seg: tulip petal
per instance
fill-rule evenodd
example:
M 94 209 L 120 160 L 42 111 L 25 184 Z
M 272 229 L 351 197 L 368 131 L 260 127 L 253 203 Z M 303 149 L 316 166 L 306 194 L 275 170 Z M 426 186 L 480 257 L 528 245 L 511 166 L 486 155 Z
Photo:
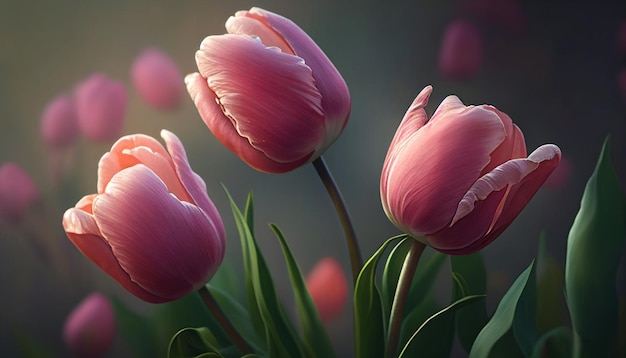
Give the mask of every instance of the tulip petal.
M 114 176 L 106 187 L 105 192 L 94 199 L 93 211 L 95 219 L 103 235 L 107 240 L 121 268 L 130 274 L 130 278 L 145 290 L 168 301 L 180 298 L 205 284 L 214 273 L 223 257 L 223 237 L 215 237 L 215 228 L 202 209 L 189 203 L 180 201 L 170 194 L 164 184 L 149 168 L 141 164 L 123 170 Z
M 298 161 L 304 158 L 310 158 L 324 138 L 324 116 L 321 106 L 321 96 L 317 88 L 310 69 L 301 58 L 281 52 L 273 47 L 268 47 L 248 36 L 231 35 L 207 36 L 196 55 L 196 60 L 200 74 L 207 79 L 208 86 L 215 94 L 224 113 L 230 120 L 239 134 L 247 139 L 253 147 L 261 151 L 272 160 L 283 163 Z
M 239 135 L 229 118 L 224 115 L 215 95 L 207 86 L 206 80 L 198 73 L 193 73 L 185 76 L 185 82 L 189 93 L 201 117 L 207 126 L 219 141 L 230 150 L 236 154 L 249 165 L 255 169 L 266 172 L 275 173 L 281 173 L 289 171 L 305 163 L 309 158 L 303 158 L 299 162 L 289 163 L 279 163 L 270 159 L 261 151 L 251 147 L 247 139 Z
M 417 96 L 405 114 L 391 142 L 390 147 L 395 147 L 398 143 L 403 141 L 414 133 L 426 124 L 428 120 L 428 117 L 424 109 L 428 103 L 429 98 L 432 92 L 433 87 L 429 85 L 424 88 Z
M 484 105 L 482 107 L 495 113 L 501 120 L 505 128 L 506 138 L 491 154 L 491 161 L 482 171 L 481 175 L 488 173 L 501 164 L 511 159 L 522 158 L 526 158 L 527 156 L 526 148 L 523 134 L 519 128 L 514 124 L 509 116 L 492 106 Z
M 477 107 L 471 107 L 466 110 L 439 111 L 438 120 L 434 118 L 394 150 L 401 152 L 397 156 L 393 156 L 387 171 L 387 187 L 394 189 L 388 191 L 383 201 L 389 203 L 386 213 L 395 213 L 402 216 L 396 218 L 396 223 L 404 223 L 406 231 L 415 236 L 436 232 L 449 224 L 461 199 L 479 177 L 481 171 L 490 161 L 489 155 L 504 139 L 504 128 L 500 120 L 493 112 Z
M 238 12 L 235 16 L 231 16 L 226 22 L 225 26 L 229 34 L 255 36 L 259 38 L 264 45 L 269 47 L 273 46 L 279 48 L 282 52 L 294 55 L 296 54 L 294 52 L 286 41 L 274 31 L 256 18 L 252 17 L 241 16 L 244 12 Z
M 183 144 L 175 134 L 166 130 L 161 130 L 161 136 L 165 142 L 175 167 L 178 177 L 193 200 L 193 202 L 198 206 L 206 213 L 209 220 L 214 227 L 214 236 L 225 237 L 225 230 L 219 212 L 207 194 L 205 181 L 195 173 L 191 168 L 189 164 Z M 226 246 L 222 246 L 221 251 L 223 256 Z
M 282 16 L 253 6 L 248 12 L 242 12 L 242 15 L 253 17 L 263 22 L 282 37 L 291 47 L 297 56 L 306 59 L 306 64 L 311 68 L 315 82 L 322 96 L 322 109 L 328 119 L 327 137 L 336 138 L 344 128 L 350 111 L 351 100 L 347 85 L 331 61 L 310 36 L 292 21 Z
M 127 290 L 136 296 L 148 302 L 155 303 L 165 302 L 166 300 L 147 291 L 132 281 L 128 274 L 121 268 L 108 243 L 102 236 L 93 216 L 88 213 L 76 208 L 71 208 L 64 213 L 63 220 L 63 225 L 68 237 L 81 253 L 91 260 L 101 269 L 113 278 Z

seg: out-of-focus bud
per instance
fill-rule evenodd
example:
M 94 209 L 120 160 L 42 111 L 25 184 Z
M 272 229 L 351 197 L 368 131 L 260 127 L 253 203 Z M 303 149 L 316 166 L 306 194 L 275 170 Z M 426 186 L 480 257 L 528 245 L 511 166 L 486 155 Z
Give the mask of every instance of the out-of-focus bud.
M 485 23 L 498 28 L 506 30 L 516 35 L 521 35 L 527 30 L 527 16 L 525 10 L 518 1 L 514 0 L 462 0 L 462 4 L 466 9 Z
M 75 143 L 80 133 L 75 106 L 73 99 L 70 95 L 59 95 L 48 103 L 42 114 L 40 125 L 41 125 L 41 134 L 44 141 L 49 148 L 60 149 L 68 147 Z
M 39 198 L 39 192 L 34 182 L 31 178 L 18 164 L 11 162 L 7 162 L 0 167 L 0 216 L 9 222 L 14 224 L 19 222 L 32 204 Z
M 157 109 L 164 110 L 170 110 L 178 107 L 181 102 L 184 88 L 183 78 L 176 64 L 169 56 L 159 49 L 153 48 L 147 48 L 140 53 L 133 63 L 131 69 L 131 76 L 134 87 L 145 102 Z
M 348 284 L 343 270 L 340 264 L 334 259 L 330 257 L 326 257 L 319 261 L 311 271 L 306 279 L 306 284 L 312 299 L 316 306 L 319 314 L 323 322 L 328 323 L 339 317 L 344 308 L 348 295 Z
M 74 94 L 76 106 L 76 112 L 80 130 L 87 139 L 98 142 L 113 142 L 121 136 L 127 107 L 127 93 L 126 89 L 122 83 L 111 79 L 101 73 L 97 73 L 92 75 L 77 85 Z
M 483 56 L 484 48 L 482 36 L 479 30 L 472 22 L 465 20 L 457 20 L 450 23 L 446 29 L 442 41 L 439 54 L 439 69 L 443 76 L 452 80 L 464 80 L 474 76 L 479 70 L 483 61 Z
M 239 11 L 225 23 L 229 34 L 210 36 L 204 39 L 196 56 L 199 73 L 190 74 L 185 79 L 188 91 L 205 123 L 217 138 L 251 167 L 263 172 L 280 173 L 291 171 L 318 158 L 339 136 L 347 123 L 351 106 L 351 101 L 347 85 L 331 61 L 311 38 L 291 20 L 258 8 L 253 8 L 248 11 Z
M 107 297 L 100 293 L 96 292 L 91 294 L 78 304 L 66 319 L 64 327 L 63 338 L 66 345 L 70 352 L 75 356 L 81 358 L 91 358 L 104 357 L 114 342 L 115 334 L 115 317 L 113 308 Z

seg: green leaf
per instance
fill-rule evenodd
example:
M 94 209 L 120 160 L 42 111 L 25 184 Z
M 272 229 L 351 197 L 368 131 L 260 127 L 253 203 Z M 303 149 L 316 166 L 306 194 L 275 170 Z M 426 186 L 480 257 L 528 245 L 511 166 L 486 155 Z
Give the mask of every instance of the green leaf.
M 487 276 L 483 258 L 480 252 L 467 255 L 458 255 L 450 256 L 450 262 L 452 273 L 462 276 L 467 287 L 467 293 L 463 296 L 473 295 L 485 295 L 487 286 Z M 466 352 L 470 353 L 472 345 L 479 333 L 489 320 L 487 312 L 485 299 L 468 306 L 461 308 L 456 314 L 456 329 L 459 340 Z M 462 296 L 456 296 L 456 298 L 461 298 Z
M 526 347 L 528 341 L 532 341 L 532 334 L 526 331 L 527 327 L 527 322 L 516 323 L 515 320 L 523 319 L 519 314 L 529 314 L 525 311 L 531 306 L 523 301 L 527 299 L 522 297 L 529 292 L 525 292 L 529 289 L 531 294 L 534 290 L 535 280 L 534 274 L 535 262 L 533 261 L 528 268 L 524 270 L 511 286 L 501 300 L 493 316 L 480 332 L 471 348 L 469 358 L 487 358 L 496 345 L 512 328 L 515 332 L 515 338 L 521 340 L 521 344 Z M 517 347 L 513 344 L 506 348 L 511 352 Z M 534 311 L 531 316 L 534 317 Z
M 410 338 L 398 357 L 414 357 L 418 356 L 433 357 L 448 357 L 450 353 L 453 329 L 454 316 L 458 309 L 472 304 L 484 300 L 485 295 L 476 295 L 461 298 L 428 318 L 415 332 Z
M 544 333 L 564 324 L 564 305 L 563 294 L 564 272 L 560 265 L 547 253 L 545 233 L 540 238 L 537 259 L 537 305 L 536 314 L 537 328 L 540 332 Z
M 571 349 L 572 345 L 572 338 L 571 331 L 568 327 L 560 326 L 562 327 L 557 327 L 545 333 L 537 342 L 532 353 L 531 358 L 541 358 L 545 357 L 558 358 L 568 358 L 572 357 Z
M 354 293 L 355 347 L 356 357 L 363 358 L 379 358 L 384 356 L 385 352 L 385 336 L 381 298 L 379 291 L 375 284 L 376 270 L 379 261 L 386 248 L 392 243 L 397 240 L 406 238 L 406 235 L 400 235 L 391 238 L 384 242 L 381 246 L 367 261 L 363 266 L 357 278 L 355 285 Z
M 278 299 L 270 272 L 254 237 L 253 230 L 249 225 L 253 223 L 252 218 L 252 195 L 248 196 L 246 207 L 246 216 L 241 212 L 226 190 L 240 236 L 244 259 L 247 288 L 251 291 L 248 296 L 252 312 L 251 316 L 258 314 L 264 328 L 267 346 L 268 356 L 275 357 L 305 357 L 309 355 L 296 333 L 291 323 L 286 317 L 284 310 Z
M 387 259 L 382 275 L 382 285 L 381 296 L 383 307 L 383 316 L 385 327 L 388 327 L 388 318 L 390 317 L 393 300 L 399 277 L 403 264 L 411 246 L 411 242 L 412 238 L 406 238 L 404 239 L 392 249 Z
M 620 187 L 619 179 L 611 162 L 610 145 L 607 137 L 596 167 L 586 186 L 582 199 L 580 209 L 570 230 L 568 240 L 565 273 L 566 299 L 574 329 L 575 357 L 615 356 L 617 352 L 618 310 L 618 298 L 616 290 L 616 275 L 626 236 L 626 208 L 624 195 Z
M 304 343 L 308 348 L 317 357 L 334 357 L 335 355 L 325 328 L 320 318 L 315 305 L 309 293 L 304 279 L 283 235 L 280 230 L 276 225 L 270 224 L 271 229 L 273 230 L 280 242 L 287 264 L 291 282 L 298 309 L 300 321 L 304 338 Z
M 111 303 L 115 313 L 117 328 L 133 353 L 133 357 L 155 357 L 159 356 L 157 340 L 157 332 L 151 323 L 149 318 L 138 314 L 127 308 L 125 304 L 115 296 L 110 295 L 108 298 Z M 164 351 L 166 347 L 164 346 L 160 352 Z M 166 338 L 169 340 L 171 334 Z
M 223 357 L 219 350 L 215 345 L 216 339 L 207 328 L 203 327 L 201 328 L 185 328 L 176 333 L 172 338 L 169 345 L 168 354 L 168 358 L 198 358 Z

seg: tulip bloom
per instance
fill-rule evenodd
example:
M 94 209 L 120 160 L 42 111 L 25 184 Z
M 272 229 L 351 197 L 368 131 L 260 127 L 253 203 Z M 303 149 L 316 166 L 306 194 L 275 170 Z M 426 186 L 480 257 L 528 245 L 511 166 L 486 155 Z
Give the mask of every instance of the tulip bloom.
M 306 285 L 311 297 L 317 308 L 319 314 L 322 321 L 326 323 L 330 322 L 339 316 L 343 311 L 348 295 L 348 284 L 343 270 L 339 263 L 333 258 L 327 257 L 318 262 L 306 278 Z
M 450 254 L 468 254 L 479 250 L 499 236 L 522 210 L 558 164 L 561 156 L 559 148 L 551 144 L 541 146 L 528 156 L 522 132 L 511 120 L 509 116 L 489 105 L 466 106 L 455 96 L 448 96 L 440 105 L 429 121 L 424 110 L 433 87 L 427 86 L 417 97 L 405 115 L 390 145 L 384 164 L 381 177 L 381 198 L 384 210 L 391 221 L 404 232 L 439 251 Z
M 225 23 L 229 34 L 210 36 L 204 39 L 196 56 L 199 72 L 188 75 L 185 79 L 188 91 L 205 123 L 217 138 L 251 167 L 263 172 L 280 173 L 290 171 L 319 157 L 338 137 L 347 123 L 351 105 L 349 92 L 346 83 L 329 59 L 311 38 L 293 22 L 279 15 L 257 8 L 253 8 L 248 11 L 239 11 Z
M 439 70 L 445 77 L 454 80 L 465 80 L 475 75 L 479 70 L 482 64 L 483 58 L 483 42 L 482 35 L 478 29 L 473 23 L 463 20 L 458 20 L 449 24 L 445 31 L 440 50 L 439 57 Z
M 63 226 L 69 238 L 80 251 L 131 293 L 147 302 L 156 303 L 176 300 L 202 287 L 213 275 L 222 261 L 225 250 L 225 232 L 219 213 L 207 195 L 205 183 L 190 167 L 182 144 L 173 133 L 164 130 L 160 133 L 167 145 L 167 152 L 160 143 L 151 137 L 139 134 L 121 137 L 99 161 L 97 193 L 83 197 L 74 207 L 67 210 L 63 217 Z
M 74 102 L 71 96 L 67 95 L 60 95 L 52 100 L 44 109 L 41 119 L 41 132 L 43 140 L 49 147 L 62 149 L 72 145 L 77 139 L 80 133 Z
M 147 48 L 134 61 L 131 68 L 131 77 L 135 88 L 144 101 L 155 108 L 163 110 L 169 110 L 178 107 L 182 99 L 183 89 L 183 83 L 182 76 L 175 62 L 163 52 L 154 48 Z
M 112 345 L 115 337 L 115 316 L 112 305 L 106 297 L 100 293 L 92 293 L 83 300 L 79 304 L 68 316 L 64 325 L 63 339 L 67 347 L 75 357 L 104 357 Z
M 39 198 L 39 192 L 32 178 L 16 163 L 9 162 L 0 166 L 0 216 L 9 222 L 14 223 L 18 223 L 32 204 Z
M 127 105 L 127 93 L 124 85 L 120 82 L 112 80 L 103 74 L 97 73 L 92 75 L 77 85 L 74 95 L 76 106 L 76 112 L 78 119 L 79 127 L 84 136 L 90 140 L 100 142 L 107 142 L 116 140 L 121 136 Z

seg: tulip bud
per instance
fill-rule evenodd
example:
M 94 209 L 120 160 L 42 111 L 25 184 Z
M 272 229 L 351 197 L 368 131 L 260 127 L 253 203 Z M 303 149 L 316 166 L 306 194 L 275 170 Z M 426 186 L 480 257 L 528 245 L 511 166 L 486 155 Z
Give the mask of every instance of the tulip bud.
M 39 192 L 35 184 L 29 175 L 16 163 L 9 162 L 4 164 L 0 168 L 0 216 L 9 222 L 14 223 L 18 223 L 22 218 L 29 208 L 39 197 Z
M 316 306 L 322 322 L 328 323 L 337 318 L 343 311 L 348 295 L 348 284 L 343 270 L 339 263 L 333 258 L 327 257 L 318 262 L 306 278 L 306 284 L 312 299 Z
M 147 48 L 134 61 L 131 68 L 131 77 L 135 88 L 144 101 L 155 108 L 163 110 L 170 110 L 179 106 L 182 98 L 183 88 L 183 83 L 182 76 L 175 62 L 163 52 L 154 48 Z
M 381 198 L 384 210 L 391 221 L 404 232 L 439 251 L 450 254 L 469 254 L 479 250 L 497 238 L 509 225 L 527 204 L 558 164 L 561 156 L 559 148 L 551 144 L 541 146 L 528 156 L 522 132 L 506 114 L 489 105 L 466 106 L 455 96 L 447 96 L 429 120 L 424 109 L 433 88 L 428 85 L 417 97 L 405 115 L 390 145 L 383 167 L 381 178 Z
M 100 357 L 104 357 L 112 345 L 115 337 L 115 317 L 112 305 L 106 297 L 100 293 L 92 293 L 83 300 L 68 316 L 65 322 L 63 336 L 64 342 L 73 355 L 77 357 L 87 357 L 91 358 Z
M 439 54 L 439 71 L 447 78 L 453 80 L 465 80 L 475 75 L 480 69 L 483 59 L 483 42 L 481 33 L 473 23 L 463 20 L 458 20 L 449 24 L 445 31 Z
M 188 75 L 185 79 L 189 93 L 205 123 L 218 139 L 250 166 L 260 171 L 274 173 L 288 172 L 316 159 L 338 138 L 347 123 L 351 104 L 348 89 L 342 77 L 328 58 L 312 39 L 293 22 L 279 15 L 254 7 L 248 11 L 239 11 L 225 23 L 229 34 L 206 37 L 195 55 L 199 72 Z
M 112 80 L 100 73 L 95 73 L 77 85 L 74 93 L 79 127 L 84 136 L 90 140 L 101 142 L 113 141 L 119 138 L 121 134 L 126 113 L 127 103 L 127 93 L 124 85 L 120 82 Z
M 68 237 L 80 251 L 131 293 L 147 302 L 156 303 L 176 300 L 204 286 L 214 274 L 221 263 L 225 252 L 225 231 L 220 215 L 208 196 L 204 181 L 190 168 L 183 145 L 173 133 L 164 130 L 160 133 L 167 145 L 167 150 L 154 138 L 139 134 L 121 137 L 99 161 L 97 193 L 85 196 L 76 205 L 65 212 L 62 223 Z
M 51 148 L 56 148 L 60 149 L 65 148 L 73 144 L 77 139 L 80 132 L 73 99 L 68 95 L 60 95 L 52 100 L 44 109 L 41 119 L 41 132 L 44 142 Z

